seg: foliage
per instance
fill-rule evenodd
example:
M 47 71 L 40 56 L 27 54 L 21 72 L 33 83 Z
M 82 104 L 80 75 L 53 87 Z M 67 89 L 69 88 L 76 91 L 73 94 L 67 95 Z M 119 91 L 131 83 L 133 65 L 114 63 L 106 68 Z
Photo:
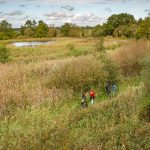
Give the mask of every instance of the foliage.
M 0 45 L 0 62 L 3 63 L 7 62 L 7 61 L 9 57 L 9 53 L 8 49 L 4 46 Z
M 71 43 L 70 43 L 65 46 L 71 51 L 75 50 L 75 45 Z
M 0 40 L 3 40 L 13 38 L 14 30 L 12 28 L 11 24 L 10 24 L 5 20 L 4 20 L 0 22 Z
M 60 31 L 63 36 L 67 37 L 69 34 L 70 28 L 70 24 L 69 23 L 65 23 L 65 24 L 61 26 Z
M 42 37 L 47 37 L 48 35 L 49 28 L 48 28 L 47 24 L 42 21 L 40 21 L 39 20 L 38 25 L 36 29 L 36 36 L 41 38 Z
M 132 40 L 115 39 L 115 43 L 126 42 L 126 46 L 115 50 L 106 52 L 104 57 L 113 54 L 109 59 L 114 60 L 112 64 L 108 59 L 102 62 L 92 55 L 101 53 L 93 51 L 95 44 L 95 38 L 68 38 L 57 38 L 55 43 L 51 45 L 44 45 L 33 48 L 18 48 L 8 45 L 10 49 L 13 62 L 8 64 L 0 64 L 0 149 L 21 150 L 31 149 L 32 150 L 45 150 L 50 149 L 55 150 L 68 150 L 72 149 L 93 150 L 97 149 L 108 150 L 110 149 L 119 150 L 129 149 L 134 150 L 148 150 L 150 141 L 149 136 L 150 126 L 147 118 L 144 119 L 148 114 L 149 107 L 143 107 L 143 114 L 139 108 L 141 101 L 145 101 L 142 96 L 143 92 L 147 89 L 143 87 L 143 83 L 149 83 L 149 58 L 147 58 L 144 64 L 139 62 L 147 55 L 149 55 L 149 49 L 146 41 L 140 41 L 136 42 Z M 105 95 L 104 88 L 105 83 L 109 80 L 112 82 L 118 81 L 118 70 L 116 63 L 122 71 L 122 64 L 129 62 L 126 66 L 128 68 L 133 64 L 132 61 L 140 64 L 143 70 L 142 75 L 135 78 L 135 76 L 130 77 L 122 76 L 120 83 L 117 88 L 121 89 L 114 98 L 106 98 L 102 99 L 101 95 Z M 89 91 L 92 85 L 96 93 L 95 104 L 85 109 L 80 109 L 81 93 L 85 90 Z M 76 57 L 70 57 L 73 51 L 66 47 L 67 43 L 74 44 L 77 51 L 89 50 L 88 56 Z M 104 44 L 108 46 L 114 44 L 114 38 L 106 38 Z M 6 43 L 13 42 L 14 40 L 0 41 Z M 40 39 L 27 39 L 24 41 L 32 41 Z M 90 102 L 88 92 L 87 94 L 87 101 Z M 49 38 L 45 38 L 41 40 L 49 40 Z M 142 119 L 138 116 L 142 113 Z M 149 99 L 148 95 L 146 103 Z M 114 55 L 115 59 L 112 59 Z
M 148 95 L 150 92 L 150 56 L 147 56 L 144 60 L 144 64 L 142 74 L 142 78 L 145 84 L 145 91 Z
M 145 18 L 142 22 L 141 20 L 140 28 L 137 30 L 136 37 L 138 39 L 142 38 L 149 39 L 150 39 L 150 17 Z
M 100 37 L 104 36 L 104 30 L 103 26 L 99 25 L 98 25 L 94 27 L 92 31 L 92 36 L 96 37 Z
M 27 109 L 18 111 L 14 116 L 6 118 L 0 122 L 0 134 L 1 132 L 0 141 L 0 149 L 20 149 L 24 150 L 29 149 L 35 150 L 40 149 L 46 150 L 47 149 L 99 149 L 109 150 L 107 149 L 142 149 L 144 150 L 149 149 L 149 126 L 147 126 L 137 119 L 138 99 L 135 88 L 128 87 L 128 90 L 121 94 L 117 97 L 112 100 L 107 101 L 95 104 L 95 106 L 89 108 L 84 110 L 78 109 L 79 105 L 75 104 L 80 101 L 68 102 L 63 104 L 56 107 L 52 107 L 47 103 L 44 105 L 36 106 L 27 108 Z
M 143 89 L 144 94 L 141 101 L 141 109 L 139 113 L 139 115 L 140 119 L 146 121 L 146 122 L 150 122 L 150 98 L 149 100 L 150 94 L 150 55 L 146 57 L 145 58 L 143 64 L 144 64 L 143 66 L 142 75 L 142 79 L 144 83 L 144 91 Z
M 28 20 L 26 21 L 24 26 L 21 26 L 21 34 L 28 37 L 35 37 L 36 30 L 37 26 L 37 22 L 34 20 Z
M 105 38 L 101 37 L 97 40 L 96 45 L 96 51 L 98 52 L 102 52 L 102 54 L 105 50 L 104 45 L 104 39 Z
M 121 71 L 124 75 L 131 75 L 140 74 L 140 73 L 142 69 L 142 65 L 143 67 L 141 60 L 142 59 L 148 54 L 150 53 L 149 45 L 148 42 L 142 41 L 136 41 L 138 42 L 133 42 L 124 47 L 123 47 L 119 50 L 114 53 L 110 56 L 111 60 L 115 63 L 120 67 Z
M 111 25 L 115 28 L 121 25 L 125 25 L 135 23 L 136 21 L 133 15 L 131 15 L 126 13 L 123 13 L 119 14 L 115 14 L 109 17 L 107 23 L 109 25 Z
M 61 26 L 60 31 L 62 35 L 62 36 L 69 37 L 67 36 L 72 37 L 80 37 L 82 35 L 82 31 L 81 31 L 80 27 L 76 26 L 78 25 L 66 23 L 65 24 Z
M 82 33 L 80 27 L 76 26 L 72 26 L 70 29 L 69 34 L 70 37 L 80 37 Z
M 85 89 L 85 88 L 89 88 L 92 86 L 102 86 L 105 82 L 107 78 L 107 74 L 103 71 L 102 66 L 99 61 L 95 60 L 93 57 L 87 58 L 82 57 L 72 61 L 71 63 L 67 63 L 63 64 L 59 67 L 54 70 L 52 74 L 49 74 L 48 78 L 47 79 L 47 83 L 46 83 L 48 87 L 52 88 L 52 87 L 68 89 L 72 89 L 75 91 L 81 91 Z
M 54 27 L 49 27 L 48 36 L 49 37 L 56 37 L 57 35 L 57 29 Z

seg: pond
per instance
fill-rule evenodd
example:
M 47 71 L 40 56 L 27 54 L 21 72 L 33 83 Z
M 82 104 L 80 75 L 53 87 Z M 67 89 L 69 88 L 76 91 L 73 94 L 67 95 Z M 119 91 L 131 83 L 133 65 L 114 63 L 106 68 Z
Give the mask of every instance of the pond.
M 51 44 L 54 42 L 52 41 L 45 41 L 41 42 L 39 41 L 36 41 L 32 42 L 16 42 L 12 43 L 14 46 L 19 47 L 26 47 L 30 46 L 33 47 L 41 45 L 46 45 Z

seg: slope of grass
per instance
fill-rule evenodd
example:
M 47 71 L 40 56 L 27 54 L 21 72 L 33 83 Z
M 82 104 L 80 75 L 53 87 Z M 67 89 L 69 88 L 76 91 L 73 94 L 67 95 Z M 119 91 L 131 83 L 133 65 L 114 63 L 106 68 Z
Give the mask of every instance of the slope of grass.
M 115 42 L 121 43 L 121 49 L 111 50 L 107 53 L 110 57 L 118 66 L 117 81 L 118 92 L 116 96 L 108 98 L 106 95 L 104 85 L 108 80 L 109 72 L 103 68 L 103 64 L 96 55 L 99 53 L 95 51 L 95 39 L 91 38 L 57 38 L 55 45 L 41 46 L 33 48 L 29 47 L 23 48 L 16 48 L 10 45 L 9 46 L 12 60 L 6 64 L 0 64 L 0 149 L 5 150 L 9 149 L 10 150 L 58 150 L 95 150 L 99 149 L 104 150 L 146 150 L 150 149 L 150 131 L 149 122 L 146 122 L 141 116 L 141 107 L 143 99 L 144 87 L 144 82 L 141 78 L 140 74 L 135 74 L 131 76 L 124 76 L 124 74 L 120 74 L 124 68 L 124 64 L 122 60 L 129 66 L 129 69 L 136 71 L 136 67 L 130 67 L 131 63 L 127 63 L 129 61 L 133 62 L 132 58 L 126 57 L 126 59 L 122 53 L 126 55 L 130 52 L 134 55 L 137 49 L 136 42 L 132 48 L 124 52 L 121 52 L 127 48 L 123 47 L 126 41 L 118 39 L 108 38 L 105 39 L 105 46 L 111 46 Z M 89 91 L 91 85 L 96 92 L 96 102 L 92 107 L 89 102 L 89 107 L 85 109 L 80 109 L 81 93 L 85 89 Z M 143 48 L 142 43 L 140 48 L 138 48 L 138 53 L 134 58 L 134 62 L 138 63 L 142 66 L 139 60 L 142 60 L 148 53 L 148 49 Z M 70 43 L 74 45 L 72 50 L 68 46 Z M 134 41 L 130 41 L 131 46 Z M 7 43 L 11 41 L 3 41 Z
M 138 115 L 139 96 L 141 95 L 141 87 L 128 87 L 129 90 L 119 94 L 116 98 L 98 103 L 93 106 L 88 106 L 90 107 L 81 111 L 78 105 L 78 101 L 74 100 L 74 101 L 62 104 L 57 107 L 52 107 L 48 105 L 35 107 L 30 107 L 23 111 L 18 111 L 12 116 L 1 121 L 0 126 L 0 142 L 1 144 L 0 149 L 54 149 L 99 149 L 141 149 L 145 150 L 149 148 L 149 131 L 150 127 L 139 120 Z M 144 133 L 144 139 L 142 138 Z

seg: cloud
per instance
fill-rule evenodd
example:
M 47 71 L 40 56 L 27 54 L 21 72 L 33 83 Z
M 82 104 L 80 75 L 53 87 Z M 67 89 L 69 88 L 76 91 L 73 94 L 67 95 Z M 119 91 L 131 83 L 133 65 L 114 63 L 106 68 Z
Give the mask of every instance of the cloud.
M 37 8 L 41 7 L 39 6 L 41 5 L 36 5 Z
M 144 10 L 148 15 L 149 17 L 150 15 L 150 8 Z
M 25 13 L 19 10 L 14 10 L 16 11 L 12 11 L 8 13 L 5 13 L 6 16 L 20 16 L 24 14 Z
M 63 8 L 67 10 L 68 11 L 72 11 L 76 9 L 72 6 L 70 5 L 64 5 L 66 6 L 61 6 L 61 8 Z
M 112 9 L 110 8 L 106 8 L 105 11 L 109 13 L 113 12 L 112 11 Z
M 149 9 L 145 9 L 144 11 L 149 13 L 150 11 L 150 7 Z
M 0 4 L 3 4 L 7 1 L 4 0 L 0 0 Z
M 21 4 L 20 7 L 26 7 L 26 5 L 25 4 Z
M 64 12 L 51 12 L 53 13 L 48 13 L 43 15 L 49 19 L 53 20 L 57 20 L 69 18 L 75 16 L 73 14 L 69 14 Z
M 53 12 L 51 13 L 45 14 L 43 15 L 47 18 L 45 19 L 48 20 L 52 23 L 56 23 L 57 24 L 59 23 L 60 25 L 66 22 L 85 25 L 95 25 L 99 23 L 101 23 L 105 21 L 105 18 L 103 18 L 99 17 L 94 14 L 91 13 L 87 14 L 76 14 L 70 13 L 70 14 L 66 12 Z
M 79 15 L 75 15 L 74 20 L 75 21 L 82 23 L 90 23 L 94 22 L 92 23 L 96 22 L 95 23 L 99 22 L 105 18 L 101 18 L 91 13 L 92 14 L 84 14 L 80 15 L 79 13 Z

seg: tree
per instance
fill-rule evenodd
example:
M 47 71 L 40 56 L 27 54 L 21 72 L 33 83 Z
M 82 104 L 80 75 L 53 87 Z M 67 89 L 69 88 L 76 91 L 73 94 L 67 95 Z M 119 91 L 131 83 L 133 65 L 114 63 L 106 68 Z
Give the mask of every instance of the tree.
M 104 29 L 104 35 L 112 35 L 115 28 L 112 26 L 114 25 L 108 24 L 107 23 L 103 25 Z
M 57 29 L 54 27 L 49 27 L 48 36 L 51 37 L 56 37 L 57 35 Z
M 95 26 L 92 30 L 92 35 L 95 37 L 99 37 L 104 36 L 104 30 L 103 26 L 99 25 Z
M 34 20 L 28 20 L 26 21 L 24 26 L 21 26 L 21 34 L 29 37 L 35 37 L 35 34 L 37 26 L 37 22 Z
M 69 23 L 65 23 L 65 24 L 61 26 L 60 31 L 63 36 L 68 36 L 70 31 L 70 24 Z
M 126 13 L 122 13 L 120 14 L 115 15 L 117 14 L 115 14 L 109 17 L 107 23 L 108 24 L 110 24 L 115 28 L 121 25 L 127 25 L 133 23 L 137 22 L 136 21 L 133 15 L 131 15 Z
M 47 37 L 48 35 L 49 28 L 48 25 L 41 20 L 38 22 L 38 25 L 36 29 L 36 36 L 41 38 L 42 37 Z
M 14 29 L 13 31 L 11 24 L 9 24 L 6 20 L 2 20 L 4 21 L 0 22 L 0 38 L 1 40 L 5 39 L 9 39 L 13 37 L 14 33 Z
M 119 26 L 124 25 L 128 25 L 134 23 L 136 23 L 136 21 L 133 15 L 131 15 L 126 13 L 123 13 L 119 14 L 114 14 L 108 18 L 108 20 L 106 24 L 104 24 L 105 32 L 107 35 L 112 35 L 113 31 L 114 33 L 115 28 L 117 28 Z
M 71 37 L 80 37 L 82 35 L 82 31 L 81 31 L 80 27 L 76 26 L 74 26 L 70 27 L 70 28 L 68 36 Z
M 136 38 L 138 39 L 143 38 L 150 39 L 150 17 L 148 17 L 144 19 L 141 23 L 139 28 L 136 33 Z

